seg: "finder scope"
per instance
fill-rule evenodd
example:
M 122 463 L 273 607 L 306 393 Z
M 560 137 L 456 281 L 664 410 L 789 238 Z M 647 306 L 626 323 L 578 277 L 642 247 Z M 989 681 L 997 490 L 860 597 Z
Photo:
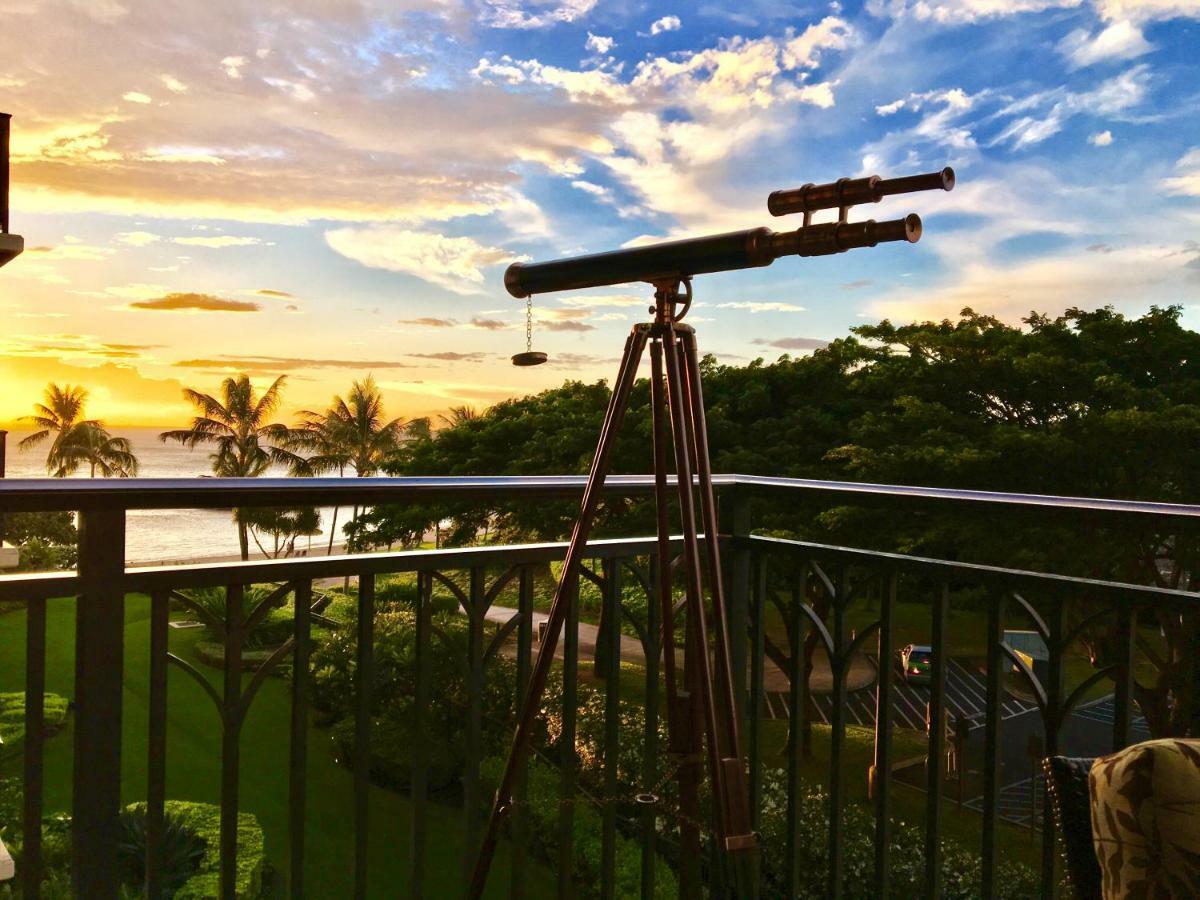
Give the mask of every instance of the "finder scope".
M 876 175 L 856 179 L 844 178 L 834 182 L 818 185 L 809 183 L 798 188 L 772 192 L 768 198 L 768 210 L 774 216 L 810 212 L 833 208 L 845 208 L 865 203 L 877 202 L 886 196 L 929 190 L 952 190 L 956 181 L 953 168 L 947 167 L 938 172 L 888 179 L 883 179 Z
M 766 266 L 783 256 L 808 257 L 835 254 L 850 249 L 894 241 L 918 242 L 921 234 L 921 220 L 915 213 L 898 220 L 830 223 L 804 226 L 794 231 L 775 232 L 765 227 L 532 264 L 514 263 L 505 271 L 505 287 L 512 296 L 522 298 L 535 294 L 636 282 L 656 282 L 702 274 Z

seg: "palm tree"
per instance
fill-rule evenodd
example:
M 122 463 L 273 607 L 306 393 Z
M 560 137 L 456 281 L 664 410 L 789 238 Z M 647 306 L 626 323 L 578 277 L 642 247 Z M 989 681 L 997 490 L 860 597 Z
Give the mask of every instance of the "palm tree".
M 404 435 L 404 419 L 385 420 L 382 394 L 372 376 L 368 375 L 363 381 L 354 381 L 347 397 L 335 396 L 330 408 L 323 412 L 301 411 L 299 425 L 291 431 L 291 446 L 313 453 L 306 461 L 311 470 L 321 472 L 337 471 L 344 476 L 347 466 L 354 469 L 357 477 L 367 477 L 377 473 L 386 458 L 396 450 Z M 337 511 L 335 506 L 334 523 L 331 527 L 328 552 L 332 553 Z M 354 518 L 359 514 L 357 504 L 354 509 Z
M 337 471 L 340 477 L 345 476 L 345 469 L 352 457 L 342 437 L 340 423 L 332 414 L 332 409 L 324 413 L 302 411 L 299 425 L 291 431 L 290 446 L 313 454 L 307 457 L 308 467 L 315 473 Z M 340 507 L 335 505 L 330 526 L 327 555 L 331 555 L 336 532 L 337 519 Z
M 76 448 L 80 462 L 90 465 L 90 476 L 94 478 L 98 468 L 104 478 L 115 477 L 127 478 L 136 476 L 139 468 L 137 457 L 133 454 L 130 442 L 124 438 L 111 436 L 105 429 L 95 424 L 80 428 L 80 438 Z
M 110 435 L 101 421 L 83 418 L 88 392 L 81 386 L 51 384 L 46 387 L 43 403 L 35 404 L 35 415 L 24 418 L 39 429 L 21 441 L 19 447 L 24 451 L 39 445 L 54 435 L 46 460 L 47 472 L 55 477 L 66 477 L 75 473 L 83 465 L 89 465 L 91 477 L 95 477 L 98 469 L 104 477 L 131 477 L 138 473 L 138 461 L 128 440 Z
M 292 432 L 286 425 L 267 422 L 280 404 L 286 376 L 280 376 L 258 397 L 247 374 L 223 379 L 220 399 L 186 387 L 182 394 L 199 410 L 190 428 L 163 432 L 159 439 L 165 443 L 174 440 L 191 449 L 203 444 L 216 447 L 210 458 L 214 474 L 219 477 L 258 477 L 275 464 L 287 466 L 292 474 L 308 474 L 306 460 L 287 449 Z M 249 559 L 248 519 L 235 509 L 242 560 Z
M 448 427 L 455 427 L 480 420 L 480 414 L 474 407 L 463 405 L 465 406 L 452 407 L 447 414 L 439 416 Z

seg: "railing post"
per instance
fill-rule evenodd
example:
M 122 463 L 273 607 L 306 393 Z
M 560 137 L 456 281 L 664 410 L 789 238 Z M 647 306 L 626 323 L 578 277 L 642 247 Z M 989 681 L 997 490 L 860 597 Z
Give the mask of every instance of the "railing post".
M 890 807 L 892 723 L 892 667 L 893 622 L 898 586 L 898 573 L 892 572 L 887 575 L 881 588 L 879 628 L 877 639 L 878 673 L 876 687 L 876 725 L 874 771 L 871 785 L 876 814 L 875 837 L 875 876 L 874 889 L 878 897 L 890 897 L 890 855 L 891 833 Z
M 929 729 L 926 780 L 925 896 L 931 900 L 937 900 L 941 894 L 941 828 L 944 782 L 943 775 L 945 740 L 946 683 L 948 666 L 946 633 L 950 585 L 943 581 L 937 588 L 932 607 L 931 628 L 932 667 L 928 715 Z M 963 767 L 960 762 L 960 778 Z
M 735 695 L 744 709 L 746 698 L 747 676 L 747 646 L 749 627 L 749 602 L 751 579 L 751 550 L 741 545 L 742 539 L 749 537 L 752 530 L 750 497 L 743 491 L 738 491 L 735 485 L 733 491 L 730 524 L 733 543 L 731 558 L 729 615 L 730 615 L 731 657 L 732 674 L 735 682 Z
M 1049 652 L 1047 677 L 1044 686 L 1047 701 L 1045 711 L 1043 757 L 1057 756 L 1060 752 L 1060 733 L 1063 726 L 1062 706 L 1064 691 L 1064 655 L 1067 649 L 1064 640 L 1066 629 L 1066 602 L 1063 597 L 1053 596 L 1050 601 L 1052 605 L 1046 618 L 1049 631 L 1047 643 Z M 1048 785 L 1044 785 L 1042 811 L 1042 838 L 1041 887 L 1053 896 L 1056 882 L 1057 844 L 1056 827 L 1052 807 L 1049 802 Z M 1031 808 L 1031 823 L 1035 821 L 1036 810 Z
M 1002 652 L 1007 595 L 1003 592 L 990 595 L 988 599 L 985 740 L 982 842 L 982 883 L 981 896 L 987 900 L 997 897 L 999 886 L 996 879 L 998 856 L 998 839 L 999 791 L 1001 775 L 1000 740 L 1002 716 L 1004 658 Z
M 76 610 L 75 704 L 73 791 L 73 877 L 76 897 L 116 898 L 119 888 L 117 861 L 118 817 L 120 805 L 123 666 L 125 514 L 123 509 L 83 509 L 79 515 L 79 574 L 82 587 Z

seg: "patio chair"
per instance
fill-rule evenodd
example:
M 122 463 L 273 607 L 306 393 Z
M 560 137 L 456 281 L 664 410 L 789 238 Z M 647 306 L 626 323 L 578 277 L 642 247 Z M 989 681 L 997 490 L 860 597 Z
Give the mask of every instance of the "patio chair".
M 1094 849 L 1089 786 L 1089 775 L 1095 759 L 1054 756 L 1043 760 L 1047 796 L 1055 819 L 1068 879 L 1078 900 L 1102 900 L 1101 869 Z

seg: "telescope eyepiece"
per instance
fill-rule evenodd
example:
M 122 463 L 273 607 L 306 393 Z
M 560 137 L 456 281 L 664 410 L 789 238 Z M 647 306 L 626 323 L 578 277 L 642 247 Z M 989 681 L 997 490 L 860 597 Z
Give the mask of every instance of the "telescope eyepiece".
M 883 179 L 876 175 L 854 179 L 847 178 L 821 185 L 807 184 L 797 188 L 772 192 L 768 198 L 768 210 L 774 217 L 794 213 L 805 213 L 834 208 L 845 208 L 867 203 L 874 203 L 887 196 L 926 190 L 953 190 L 956 176 L 952 168 L 946 167 L 937 172 L 891 179 Z

